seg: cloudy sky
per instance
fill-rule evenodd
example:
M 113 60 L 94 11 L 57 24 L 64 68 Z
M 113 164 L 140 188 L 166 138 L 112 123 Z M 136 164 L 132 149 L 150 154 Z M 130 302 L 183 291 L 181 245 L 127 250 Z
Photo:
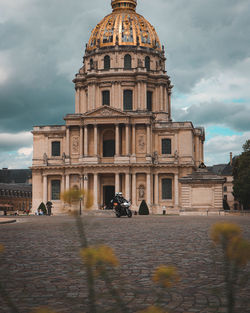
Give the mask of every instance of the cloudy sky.
M 204 126 L 206 130 L 205 160 L 208 165 L 228 162 L 230 150 L 235 154 L 240 153 L 242 145 L 250 135 L 250 0 L 138 0 L 137 12 L 143 15 L 154 25 L 165 48 L 167 56 L 167 71 L 174 85 L 172 104 L 174 121 L 192 120 L 195 126 Z M 74 111 L 74 88 L 72 80 L 81 65 L 86 43 L 93 27 L 107 14 L 111 13 L 110 0 L 0 0 L 0 167 L 25 168 L 31 166 L 32 154 L 32 136 L 30 132 L 34 125 L 63 124 L 63 116 Z

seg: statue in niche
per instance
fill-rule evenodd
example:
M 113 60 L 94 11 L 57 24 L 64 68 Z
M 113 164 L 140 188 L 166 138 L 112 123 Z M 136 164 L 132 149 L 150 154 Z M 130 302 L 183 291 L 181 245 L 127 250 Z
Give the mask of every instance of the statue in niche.
M 179 157 L 178 152 L 176 149 L 174 154 L 175 160 L 178 160 Z
M 62 157 L 63 162 L 65 162 L 66 158 L 66 156 L 65 152 L 63 152 Z
M 156 151 L 154 151 L 152 161 L 153 159 L 153 164 L 157 165 L 159 162 L 158 156 L 158 152 Z
M 48 157 L 46 153 L 44 153 L 43 157 L 43 161 L 44 165 L 46 165 L 47 167 L 48 163 Z
M 79 137 L 73 137 L 72 140 L 72 153 L 76 154 L 79 153 Z
M 139 188 L 139 198 L 140 200 L 144 199 L 145 193 L 145 189 L 144 185 L 140 185 Z

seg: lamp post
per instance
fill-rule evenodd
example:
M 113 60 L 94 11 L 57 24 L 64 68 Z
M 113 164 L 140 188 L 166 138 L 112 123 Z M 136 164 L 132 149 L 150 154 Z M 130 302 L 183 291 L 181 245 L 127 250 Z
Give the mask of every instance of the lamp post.
M 81 217 L 82 214 L 82 199 L 84 198 L 80 197 L 80 212 L 79 213 Z

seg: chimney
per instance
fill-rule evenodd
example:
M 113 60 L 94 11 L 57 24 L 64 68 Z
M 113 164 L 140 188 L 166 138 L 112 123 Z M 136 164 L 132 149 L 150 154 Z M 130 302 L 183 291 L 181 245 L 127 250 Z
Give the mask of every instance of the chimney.
M 230 153 L 230 164 L 232 167 L 233 163 L 233 155 L 231 151 Z

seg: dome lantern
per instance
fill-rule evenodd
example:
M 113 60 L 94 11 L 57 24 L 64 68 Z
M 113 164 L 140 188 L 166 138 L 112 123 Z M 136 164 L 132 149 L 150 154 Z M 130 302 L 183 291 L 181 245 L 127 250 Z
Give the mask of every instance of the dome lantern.
M 137 0 L 111 0 L 111 5 L 113 9 L 113 11 L 122 10 L 131 10 L 135 11 L 135 9 L 137 5 Z

